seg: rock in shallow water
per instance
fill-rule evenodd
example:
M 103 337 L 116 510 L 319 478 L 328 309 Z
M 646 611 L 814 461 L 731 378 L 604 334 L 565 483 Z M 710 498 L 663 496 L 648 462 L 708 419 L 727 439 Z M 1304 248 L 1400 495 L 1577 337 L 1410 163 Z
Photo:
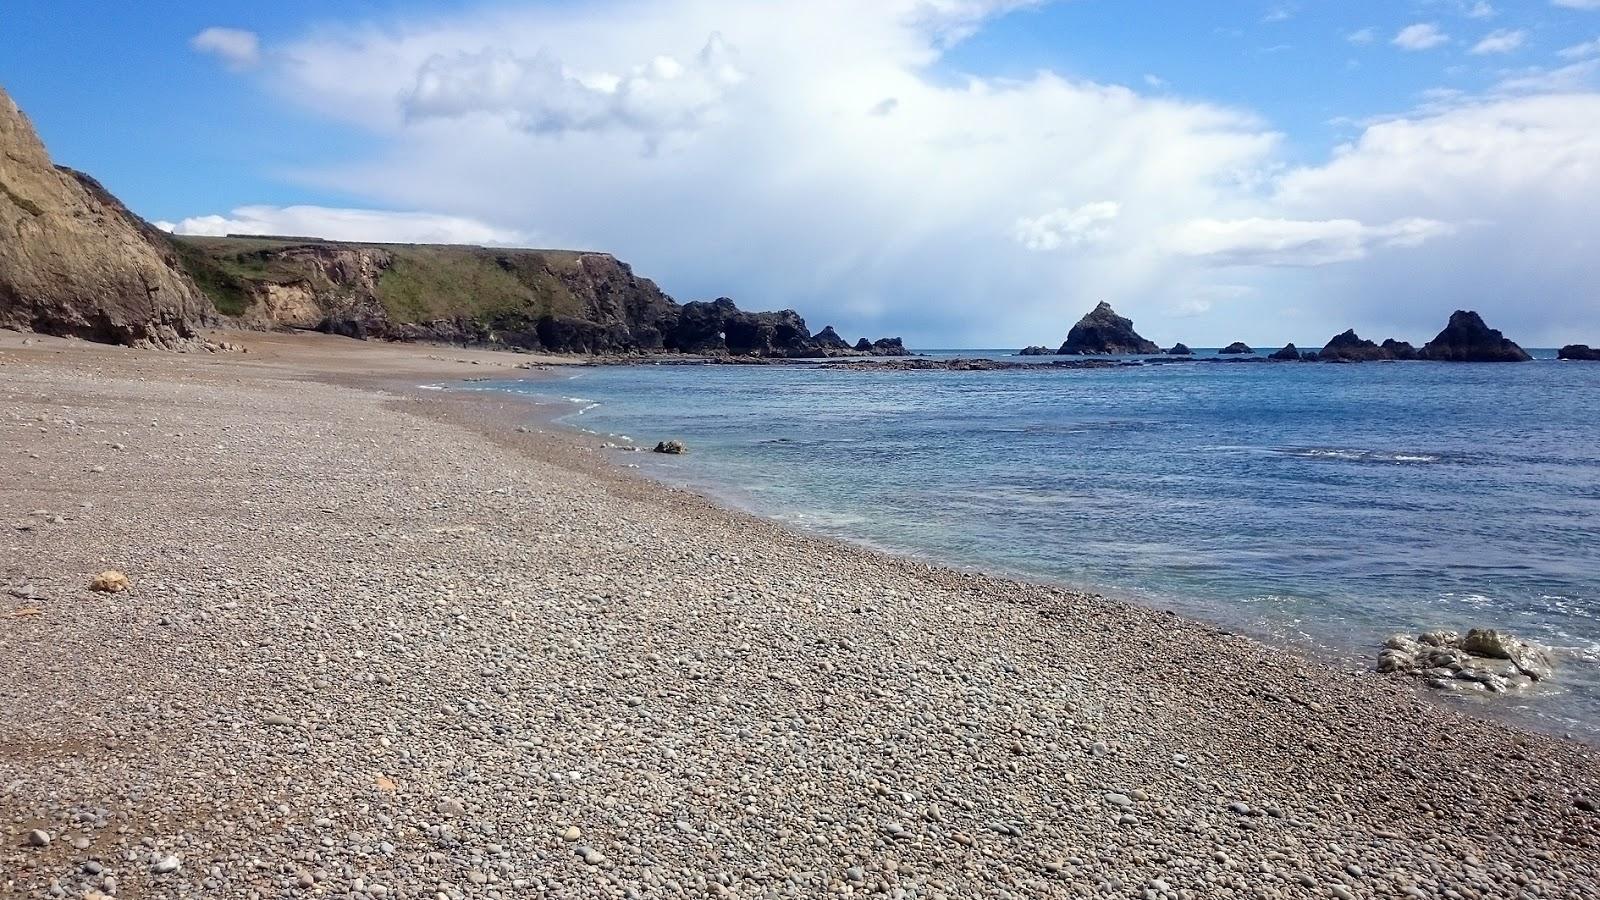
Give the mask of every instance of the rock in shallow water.
M 1429 686 L 1439 688 L 1466 686 L 1498 694 L 1548 678 L 1553 674 L 1553 658 L 1549 649 L 1491 629 L 1471 629 L 1464 638 L 1456 631 L 1442 630 L 1426 632 L 1414 638 L 1400 633 L 1388 638 L 1378 656 L 1377 671 L 1385 673 L 1399 673 L 1422 678 Z
M 665 454 L 680 455 L 687 453 L 687 447 L 682 441 L 674 439 L 659 442 L 655 447 L 653 452 Z

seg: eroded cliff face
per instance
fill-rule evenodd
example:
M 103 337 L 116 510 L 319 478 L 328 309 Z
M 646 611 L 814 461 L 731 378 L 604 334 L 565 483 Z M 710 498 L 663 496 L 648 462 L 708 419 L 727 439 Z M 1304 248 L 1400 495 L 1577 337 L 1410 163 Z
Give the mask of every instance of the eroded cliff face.
M 253 327 L 311 328 L 361 339 L 426 341 L 566 353 L 605 354 L 672 352 L 770 357 L 814 357 L 848 355 L 905 355 L 898 338 L 861 343 L 854 349 L 830 328 L 813 337 L 798 312 L 744 312 L 730 298 L 679 304 L 624 263 L 607 253 L 449 246 L 355 244 L 292 238 L 175 238 L 191 274 L 241 323 Z
M 173 250 L 160 232 L 136 216 L 87 175 L 54 166 L 30 122 L 4 90 L 0 88 L 0 326 L 111 343 L 177 348 L 189 345 L 216 314 L 209 300 L 185 275 Z

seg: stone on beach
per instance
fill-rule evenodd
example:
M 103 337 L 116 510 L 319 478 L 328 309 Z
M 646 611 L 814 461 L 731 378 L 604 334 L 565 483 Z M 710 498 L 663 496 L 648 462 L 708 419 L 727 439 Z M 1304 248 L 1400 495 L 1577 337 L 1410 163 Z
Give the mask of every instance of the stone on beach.
M 105 570 L 94 576 L 91 580 L 89 586 L 92 591 L 107 593 L 121 593 L 130 589 L 130 580 L 123 572 L 116 570 Z
M 672 439 L 659 442 L 654 448 L 653 452 L 662 454 L 681 455 L 688 452 L 686 445 L 680 440 Z

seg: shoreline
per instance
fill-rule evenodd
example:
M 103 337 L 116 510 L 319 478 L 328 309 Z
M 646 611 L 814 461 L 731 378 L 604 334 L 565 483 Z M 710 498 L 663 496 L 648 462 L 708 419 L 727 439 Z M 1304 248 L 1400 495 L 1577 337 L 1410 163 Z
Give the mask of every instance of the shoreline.
M 553 436 L 586 450 L 593 449 L 612 475 L 648 481 L 678 497 L 689 497 L 731 517 L 759 522 L 830 546 L 882 556 L 911 564 L 1011 583 L 1092 596 L 1110 603 L 1182 617 L 1185 621 L 1256 642 L 1271 651 L 1288 654 L 1334 671 L 1399 685 L 1423 701 L 1449 711 L 1516 729 L 1570 741 L 1600 752 L 1600 734 L 1588 740 L 1566 727 L 1571 723 L 1539 712 L 1540 705 L 1549 701 L 1538 684 L 1516 694 L 1500 695 L 1423 689 L 1418 679 L 1385 678 L 1372 662 L 1382 647 L 1381 638 L 1368 647 L 1340 647 L 1322 642 L 1303 632 L 1300 640 L 1242 621 L 1227 621 L 1223 615 L 1213 616 L 1178 595 L 1053 577 L 1046 574 L 981 562 L 965 563 L 940 558 L 935 552 L 878 543 L 866 538 L 833 533 L 790 522 L 775 512 L 742 502 L 731 492 L 719 493 L 715 482 L 673 481 L 644 463 L 623 466 L 621 452 L 648 453 L 655 436 L 641 441 L 631 435 L 636 451 L 586 447 L 583 441 L 590 438 L 607 445 L 625 436 L 583 427 L 576 419 L 599 402 L 578 411 L 564 404 L 569 398 L 552 399 L 513 391 L 492 391 L 493 396 L 527 404 L 534 420 L 553 431 Z M 468 399 L 492 392 L 463 384 L 444 387 L 444 394 Z M 532 382 L 563 377 L 555 372 L 517 378 Z M 1531 698 L 1533 710 L 1517 712 L 1512 705 Z M 1385 629 L 1385 636 L 1407 630 L 1399 625 Z M 479 423 L 479 427 L 493 428 L 492 423 Z
M 1149 889 L 1168 896 L 1503 896 L 1536 883 L 1542 897 L 1593 895 L 1600 875 L 1600 754 L 1582 745 L 1444 708 L 1383 677 L 1343 672 L 1192 620 L 1090 594 L 920 563 L 797 531 L 622 469 L 572 435 L 514 428 L 504 413 L 528 400 L 404 389 L 402 379 L 486 375 L 466 350 L 442 360 L 319 341 L 243 358 L 188 358 L 87 348 L 20 353 L 0 339 L 9 457 L 0 490 L 14 519 L 4 581 L 27 575 L 43 599 L 4 598 L 0 746 L 7 893 L 104 890 L 104 871 L 116 871 L 117 897 L 307 891 L 386 896 L 564 895 L 811 895 L 901 890 L 907 896 L 1073 896 Z M 135 581 L 129 595 L 90 595 L 87 575 L 119 563 Z M 32 827 L 53 833 L 48 848 L 20 846 Z M 23 521 L 34 508 L 60 511 L 61 523 Z M 176 874 L 152 869 L 169 854 L 183 859 Z

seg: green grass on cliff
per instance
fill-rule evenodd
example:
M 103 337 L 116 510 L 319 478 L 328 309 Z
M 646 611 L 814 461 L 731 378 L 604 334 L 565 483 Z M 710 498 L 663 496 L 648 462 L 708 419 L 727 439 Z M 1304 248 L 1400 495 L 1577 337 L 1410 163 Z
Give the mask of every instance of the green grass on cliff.
M 175 236 L 172 240 L 187 271 L 223 314 L 240 315 L 249 308 L 252 282 L 305 282 L 320 292 L 338 289 L 315 267 L 281 254 L 282 250 L 314 244 L 384 249 L 393 261 L 378 279 L 376 298 L 395 322 L 417 322 L 464 317 L 485 320 L 509 314 L 582 316 L 586 305 L 561 278 L 577 272 L 583 253 L 575 251 L 503 249 L 468 246 L 377 244 L 348 244 L 296 238 Z

